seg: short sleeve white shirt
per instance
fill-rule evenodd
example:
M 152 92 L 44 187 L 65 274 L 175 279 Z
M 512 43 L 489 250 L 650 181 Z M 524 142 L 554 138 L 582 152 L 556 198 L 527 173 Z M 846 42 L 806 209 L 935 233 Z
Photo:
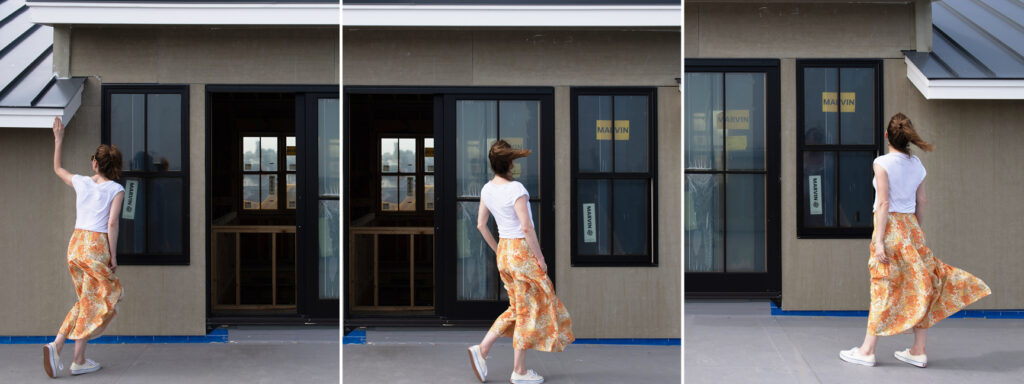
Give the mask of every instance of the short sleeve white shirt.
M 526 196 L 527 200 L 529 199 L 529 194 L 525 187 L 518 181 L 513 181 L 505 184 L 496 184 L 489 182 L 482 187 L 480 195 L 481 201 L 486 207 L 494 218 L 498 228 L 499 238 L 524 238 L 525 234 L 522 231 L 521 225 L 514 209 L 514 203 L 521 196 Z M 533 226 L 532 213 L 529 203 L 527 206 L 527 212 L 530 217 L 531 226 Z
M 72 175 L 72 184 L 76 193 L 76 219 L 75 228 L 104 233 L 108 232 L 108 222 L 110 211 L 110 206 L 116 194 L 125 190 L 119 183 L 112 180 L 98 184 L 89 177 L 81 175 Z
M 886 171 L 889 187 L 889 212 L 910 213 L 915 213 L 916 207 L 916 190 L 926 177 L 926 170 L 918 157 L 898 152 L 891 152 L 875 159 L 872 164 L 878 164 Z M 877 209 L 879 204 L 877 194 L 873 206 L 873 212 Z M 877 190 L 877 183 L 873 177 L 872 184 Z

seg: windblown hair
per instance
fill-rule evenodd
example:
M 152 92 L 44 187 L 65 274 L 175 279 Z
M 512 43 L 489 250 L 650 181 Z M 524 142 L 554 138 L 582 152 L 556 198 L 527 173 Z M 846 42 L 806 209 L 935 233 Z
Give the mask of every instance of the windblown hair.
M 909 144 L 913 144 L 927 152 L 934 150 L 934 145 L 923 140 L 916 131 L 910 119 L 902 113 L 897 113 L 891 118 L 886 131 L 889 143 L 897 150 L 906 154 L 910 153 Z
M 498 139 L 491 147 L 488 155 L 491 167 L 495 174 L 503 177 L 507 179 L 511 179 L 510 173 L 513 162 L 516 158 L 527 157 L 532 151 L 528 149 L 514 149 L 506 140 Z
M 119 179 L 122 169 L 122 154 L 119 150 L 116 145 L 101 144 L 95 151 L 94 158 L 97 162 L 99 172 L 105 177 L 111 180 Z

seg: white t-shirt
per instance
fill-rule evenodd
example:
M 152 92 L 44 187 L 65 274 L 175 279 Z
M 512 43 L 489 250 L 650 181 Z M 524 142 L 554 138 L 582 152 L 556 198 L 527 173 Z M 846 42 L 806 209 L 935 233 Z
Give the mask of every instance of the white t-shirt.
M 124 191 L 124 187 L 112 180 L 98 184 L 89 177 L 81 175 L 72 175 L 72 184 L 76 192 L 76 219 L 75 228 L 104 233 L 108 232 L 108 222 L 111 202 L 117 193 Z
M 531 227 L 533 226 L 532 213 L 529 202 L 529 194 L 525 187 L 518 181 L 513 181 L 508 183 L 499 185 L 489 182 L 482 187 L 480 194 L 481 201 L 494 217 L 498 228 L 499 238 L 505 238 L 512 239 L 525 237 L 519 220 L 514 209 L 514 203 L 521 196 L 525 195 L 527 199 L 527 212 L 530 218 Z
M 922 183 L 926 175 L 926 170 L 918 157 L 897 152 L 892 152 L 876 158 L 872 164 L 879 164 L 887 173 L 889 185 L 889 212 L 910 213 L 915 213 L 916 207 L 916 194 L 918 186 Z M 877 193 L 873 206 L 873 212 L 878 206 Z M 874 177 L 871 184 L 877 189 Z

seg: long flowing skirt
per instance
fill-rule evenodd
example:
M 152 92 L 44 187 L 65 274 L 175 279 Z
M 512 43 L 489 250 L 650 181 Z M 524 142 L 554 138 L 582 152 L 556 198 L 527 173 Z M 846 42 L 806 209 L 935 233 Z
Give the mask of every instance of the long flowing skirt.
M 72 340 L 89 340 L 100 336 L 112 320 L 117 311 L 117 304 L 121 299 L 123 292 L 121 284 L 108 265 L 110 258 L 107 234 L 79 229 L 75 229 L 69 244 L 67 259 L 69 270 L 75 286 L 78 300 L 67 315 L 60 328 L 59 333 Z
M 925 244 L 925 236 L 914 213 L 889 213 L 884 239 L 885 251 L 890 260 L 888 264 L 879 263 L 874 257 L 869 257 L 869 268 L 871 279 L 871 304 L 867 329 L 871 334 L 881 336 L 894 335 L 913 328 L 927 328 L 991 293 L 990 289 L 983 281 L 967 272 L 944 263 L 932 255 L 931 251 Z M 875 246 L 872 242 L 870 249 L 873 255 Z
M 504 337 L 513 337 L 513 348 L 519 350 L 532 349 L 549 352 L 559 352 L 575 340 L 571 327 L 571 321 L 568 311 L 555 294 L 552 282 L 532 253 L 527 242 L 524 238 L 511 239 L 501 238 L 498 243 L 497 264 L 500 276 L 509 297 L 509 308 L 496 319 L 490 330 Z

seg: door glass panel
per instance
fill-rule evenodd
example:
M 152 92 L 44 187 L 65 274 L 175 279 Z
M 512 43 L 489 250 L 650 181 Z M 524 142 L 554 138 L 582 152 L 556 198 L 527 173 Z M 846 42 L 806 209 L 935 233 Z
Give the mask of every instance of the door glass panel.
M 612 96 L 580 96 L 578 107 L 578 142 L 579 168 L 580 172 L 612 172 L 611 126 Z
M 479 100 L 458 100 L 456 107 L 456 188 L 458 197 L 479 197 L 480 188 L 493 176 L 489 163 L 488 157 L 489 145 L 497 139 L 497 101 Z
M 340 265 L 340 246 L 339 233 L 340 217 L 339 213 L 340 177 L 340 129 L 339 98 L 320 98 L 317 105 L 318 143 L 317 153 L 318 161 L 318 169 L 319 195 L 322 200 L 319 201 L 319 236 L 318 291 L 320 299 L 338 299 L 340 287 L 339 277 Z
M 837 79 L 838 73 L 836 68 L 805 68 L 804 77 L 804 119 L 805 127 L 804 136 L 805 144 L 811 145 L 820 144 L 838 144 L 838 109 Z
M 457 244 L 457 299 L 462 300 L 497 300 L 498 286 L 495 282 L 498 277 L 496 262 L 496 256 L 479 233 L 476 227 L 479 203 L 471 201 L 462 201 L 456 203 L 456 230 L 458 235 Z M 494 233 L 498 233 L 492 216 L 489 220 L 489 225 Z
M 143 170 L 146 165 L 145 154 L 145 95 L 139 94 L 111 94 L 110 117 L 110 131 L 112 143 L 118 147 L 123 154 L 122 161 L 122 167 L 123 171 Z
M 647 96 L 614 96 L 614 108 L 613 141 L 615 146 L 614 167 L 614 172 L 646 172 L 648 167 L 648 134 L 647 130 L 648 122 L 648 103 Z
M 765 272 L 766 243 L 765 230 L 765 176 L 761 174 L 727 174 L 726 179 L 726 232 L 725 236 L 728 242 L 726 246 L 726 272 Z
M 319 206 L 319 255 L 318 269 L 319 273 L 319 299 L 338 299 L 340 286 L 339 277 L 339 225 L 340 221 L 339 212 L 339 200 L 321 200 Z
M 765 73 L 728 73 L 726 77 L 726 111 L 724 115 L 726 162 L 726 166 L 731 170 L 752 170 L 765 168 L 765 141 L 764 134 L 765 112 Z
M 499 101 L 499 130 L 500 138 L 505 140 L 514 148 L 524 148 L 533 150 L 531 155 L 514 161 L 514 166 L 512 170 L 512 176 L 523 184 L 528 191 L 531 197 L 540 198 L 539 172 L 540 168 L 539 138 L 540 130 L 539 101 Z M 484 151 L 489 151 L 491 142 L 490 141 Z
M 182 125 L 181 94 L 147 94 L 147 126 L 148 162 L 150 171 L 180 171 L 182 163 L 181 154 L 182 142 Z
M 722 175 L 708 174 L 689 174 L 684 177 L 686 181 L 684 200 L 685 206 L 684 241 L 687 272 L 724 272 L 724 247 L 723 224 L 722 216 L 724 204 L 721 194 Z
M 685 124 L 686 145 L 685 149 L 686 169 L 706 170 L 721 169 L 723 162 L 723 124 L 718 120 L 722 117 L 723 103 L 723 73 L 686 73 L 685 109 L 686 113 Z

